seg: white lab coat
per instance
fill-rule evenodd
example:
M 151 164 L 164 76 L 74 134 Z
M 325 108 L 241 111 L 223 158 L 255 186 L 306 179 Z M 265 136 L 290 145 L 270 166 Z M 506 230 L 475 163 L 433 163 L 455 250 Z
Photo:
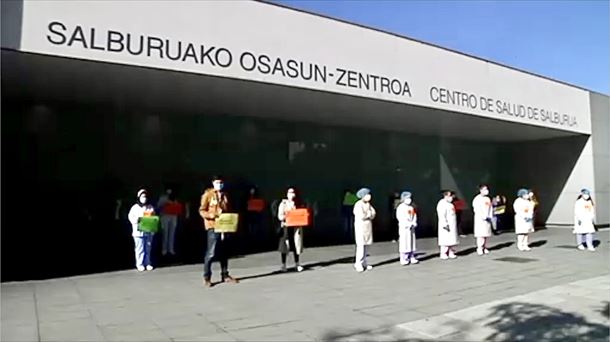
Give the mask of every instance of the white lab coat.
M 534 209 L 535 205 L 532 201 L 521 198 L 517 198 L 514 202 L 513 207 L 515 215 L 515 234 L 528 234 L 534 232 L 533 220 L 534 216 Z
M 353 211 L 354 217 L 354 221 L 355 241 L 356 245 L 371 245 L 373 242 L 373 229 L 372 220 L 376 217 L 376 212 L 373 206 L 369 203 L 359 200 L 354 206 Z
M 295 202 L 285 199 L 281 201 L 278 207 L 278 219 L 280 220 L 282 229 L 286 229 L 280 238 L 278 250 L 282 253 L 287 254 L 290 250 L 290 239 L 292 235 L 296 254 L 298 255 L 302 254 L 303 250 L 303 229 L 299 227 L 296 228 L 292 227 L 285 227 L 285 222 L 286 214 L 288 211 L 296 209 Z M 293 230 L 294 235 L 288 230 Z
M 154 208 L 150 205 L 141 206 L 138 204 L 134 204 L 131 208 L 128 214 L 128 219 L 132 226 L 132 237 L 142 237 L 146 234 L 153 234 L 143 232 L 138 230 L 138 219 L 144 216 L 145 212 L 146 213 L 154 214 Z
M 415 229 L 417 225 L 417 215 L 414 207 L 405 203 L 400 203 L 396 209 L 396 217 L 398 221 L 399 237 L 399 253 L 410 253 L 416 251 L 415 244 Z
M 459 244 L 458 238 L 456 214 L 454 205 L 450 203 L 443 199 L 442 199 L 437 203 L 438 226 L 438 246 L 454 246 Z M 449 232 L 447 230 L 443 228 L 449 226 Z
M 574 231 L 575 234 L 586 234 L 595 232 L 594 219 L 595 221 L 595 214 L 594 205 L 592 201 L 588 201 L 581 198 L 575 202 L 574 211 L 575 220 Z
M 479 194 L 473 200 L 472 205 L 474 213 L 474 237 L 490 237 L 492 234 L 491 224 L 493 216 L 493 211 L 491 203 L 491 199 L 487 196 Z

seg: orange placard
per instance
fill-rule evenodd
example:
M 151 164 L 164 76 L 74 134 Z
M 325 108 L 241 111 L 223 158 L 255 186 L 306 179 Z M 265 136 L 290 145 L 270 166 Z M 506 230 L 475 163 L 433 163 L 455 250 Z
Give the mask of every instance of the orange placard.
M 287 211 L 286 216 L 286 227 L 305 227 L 311 225 L 311 214 L 309 209 L 304 208 L 302 209 L 296 209 Z
M 182 214 L 182 205 L 178 202 L 170 202 L 165 205 L 163 209 L 163 213 L 169 215 L 174 215 L 178 216 Z
M 265 206 L 265 201 L 261 199 L 249 199 L 247 203 L 247 210 L 251 212 L 261 212 L 264 210 Z

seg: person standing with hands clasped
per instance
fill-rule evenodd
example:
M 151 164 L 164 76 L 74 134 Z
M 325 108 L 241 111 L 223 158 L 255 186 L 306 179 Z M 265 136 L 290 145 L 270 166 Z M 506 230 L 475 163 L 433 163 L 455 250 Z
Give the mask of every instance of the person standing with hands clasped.
M 577 242 L 577 248 L 584 251 L 586 247 L 590 251 L 595 251 L 593 243 L 593 235 L 595 231 L 594 221 L 595 215 L 594 205 L 588 189 L 582 189 L 580 195 L 579 195 L 574 207 L 574 213 L 575 219 L 574 234 L 576 234 Z
M 368 246 L 373 243 L 373 227 L 372 222 L 376 215 L 376 212 L 371 203 L 370 204 L 372 198 L 370 189 L 366 188 L 362 188 L 356 193 L 359 200 L 355 203 L 353 211 L 354 217 L 354 231 L 356 247 L 356 252 L 354 268 L 355 268 L 357 272 L 363 272 L 365 269 L 370 271 L 373 267 L 367 264 L 367 260 Z
M 135 253 L 136 267 L 139 272 L 146 270 L 150 271 L 154 269 L 151 262 L 151 255 L 152 243 L 154 234 L 149 232 L 144 232 L 139 229 L 139 224 L 142 218 L 146 216 L 153 216 L 155 213 L 153 206 L 148 203 L 148 195 L 146 189 L 140 189 L 137 193 L 138 202 L 132 206 L 128 214 L 128 218 L 132 226 L 132 235 L 135 247 Z
M 488 254 L 490 252 L 487 248 L 488 239 L 492 234 L 492 230 L 493 212 L 491 200 L 489 197 L 489 189 L 487 185 L 479 185 L 479 193 L 473 200 L 472 205 L 474 213 L 474 234 L 476 239 L 477 249 L 477 254 L 480 255 Z
M 219 233 L 215 232 L 216 219 L 218 219 L 223 212 L 227 212 L 229 204 L 226 194 L 223 191 L 224 183 L 220 177 L 214 177 L 212 182 L 213 188 L 205 191 L 201 198 L 201 203 L 199 212 L 204 221 L 205 228 L 207 232 L 207 247 L 204 260 L 204 286 L 208 287 L 212 287 L 211 278 L 212 274 L 211 265 L 214 258 L 219 260 L 221 267 L 221 276 L 222 282 L 231 283 L 237 283 L 238 281 L 229 275 L 228 266 L 228 261 L 226 241 L 224 241 L 224 233 Z
M 456 212 L 454 205 L 452 203 L 454 196 L 452 191 L 445 190 L 442 192 L 443 198 L 437 203 L 438 227 L 438 243 L 440 250 L 440 257 L 442 260 L 453 259 L 457 258 L 455 251 L 455 246 L 459 244 L 457 227 Z
M 535 206 L 534 202 L 530 200 L 530 192 L 526 189 L 520 189 L 517 194 L 518 198 L 514 201 L 513 206 L 515 217 L 515 232 L 517 235 L 517 248 L 521 251 L 530 251 L 529 242 L 529 234 L 534 231 L 533 221 L 534 217 L 534 210 Z
M 399 237 L 399 248 L 400 264 L 403 265 L 416 264 L 419 262 L 415 256 L 416 246 L 416 240 L 415 229 L 417 226 L 417 216 L 415 208 L 412 202 L 412 194 L 407 191 L 400 193 L 401 202 L 396 209 L 396 217 L 398 221 Z
M 286 217 L 288 212 L 301 206 L 298 198 L 295 189 L 291 187 L 287 191 L 286 198 L 280 202 L 278 210 L 278 219 L 280 222 L 280 230 L 279 251 L 281 254 L 281 271 L 286 273 L 286 262 L 289 251 L 293 252 L 297 272 L 301 272 L 305 269 L 299 264 L 299 257 L 303 250 L 303 227 L 288 227 L 286 224 Z

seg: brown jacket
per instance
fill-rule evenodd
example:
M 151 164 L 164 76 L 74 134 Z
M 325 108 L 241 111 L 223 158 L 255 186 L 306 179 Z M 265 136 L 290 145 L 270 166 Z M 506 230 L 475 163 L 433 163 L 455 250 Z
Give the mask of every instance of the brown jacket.
M 209 189 L 204 192 L 201 198 L 200 206 L 199 211 L 201 217 L 203 218 L 206 230 L 215 228 L 215 221 L 219 216 L 223 212 L 228 212 L 228 200 L 225 194 L 221 192 L 221 195 L 213 189 Z

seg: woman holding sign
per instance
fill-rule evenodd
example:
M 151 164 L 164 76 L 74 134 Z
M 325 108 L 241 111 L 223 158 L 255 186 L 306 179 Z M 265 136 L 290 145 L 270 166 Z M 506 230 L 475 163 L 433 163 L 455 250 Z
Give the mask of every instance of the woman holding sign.
M 281 272 L 287 272 L 286 264 L 288 252 L 292 249 L 297 272 L 301 272 L 305 269 L 299 264 L 299 257 L 303 250 L 303 231 L 302 227 L 307 225 L 306 222 L 299 222 L 299 217 L 296 217 L 293 223 L 290 216 L 296 216 L 297 212 L 297 208 L 301 207 L 300 202 L 297 198 L 295 189 L 291 187 L 287 191 L 286 198 L 279 204 L 277 217 L 280 222 L 280 233 L 279 247 L 278 249 L 281 254 L 281 263 L 282 261 Z M 303 211 L 302 207 L 299 211 Z
M 135 248 L 135 257 L 137 270 L 141 272 L 145 270 L 152 271 L 153 267 L 151 263 L 151 250 L 153 237 L 158 229 L 159 219 L 155 214 L 154 208 L 148 204 L 147 197 L 147 191 L 141 188 L 137 194 L 138 202 L 132 206 L 127 217 L 132 225 L 132 236 L 134 240 Z

